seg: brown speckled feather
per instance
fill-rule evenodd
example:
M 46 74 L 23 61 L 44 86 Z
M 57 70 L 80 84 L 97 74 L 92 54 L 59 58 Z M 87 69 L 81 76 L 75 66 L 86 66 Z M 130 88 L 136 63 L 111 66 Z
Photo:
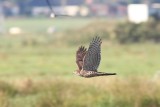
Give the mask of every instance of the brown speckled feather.
M 79 70 L 81 70 L 82 69 L 84 56 L 86 55 L 87 49 L 83 46 L 79 47 L 79 48 L 76 53 L 76 62 L 78 66 Z
M 90 44 L 87 52 L 84 58 L 83 69 L 83 70 L 90 71 L 97 71 L 97 69 L 100 63 L 101 57 L 101 44 L 102 42 L 100 38 L 99 37 L 95 37 Z

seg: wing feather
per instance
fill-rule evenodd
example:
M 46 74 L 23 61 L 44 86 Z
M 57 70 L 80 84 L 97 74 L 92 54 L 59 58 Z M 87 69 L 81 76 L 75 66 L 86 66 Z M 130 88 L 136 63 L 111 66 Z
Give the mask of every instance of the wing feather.
M 102 44 L 100 37 L 97 37 L 93 38 L 92 42 L 90 44 L 87 52 L 84 58 L 83 63 L 83 70 L 90 71 L 97 71 L 98 67 L 100 63 L 101 57 L 101 42 Z
M 83 60 L 87 50 L 84 46 L 83 46 L 79 47 L 79 48 L 76 53 L 76 62 L 78 66 L 79 70 L 81 70 L 83 65 Z

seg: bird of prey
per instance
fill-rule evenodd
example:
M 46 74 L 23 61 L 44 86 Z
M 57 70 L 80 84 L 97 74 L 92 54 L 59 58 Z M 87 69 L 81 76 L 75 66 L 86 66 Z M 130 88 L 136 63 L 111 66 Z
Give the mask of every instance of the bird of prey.
M 76 53 L 76 62 L 78 66 L 79 69 L 74 72 L 75 74 L 79 76 L 88 78 L 92 77 L 101 76 L 116 75 L 116 73 L 112 73 L 98 72 L 97 70 L 100 63 L 101 57 L 101 42 L 102 44 L 101 38 L 96 36 L 90 43 L 88 50 L 84 46 L 80 46 Z

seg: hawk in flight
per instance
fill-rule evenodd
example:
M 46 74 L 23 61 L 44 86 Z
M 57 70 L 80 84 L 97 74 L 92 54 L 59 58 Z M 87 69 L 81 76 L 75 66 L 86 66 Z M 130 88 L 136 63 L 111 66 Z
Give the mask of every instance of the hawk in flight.
M 116 73 L 110 73 L 98 72 L 97 69 L 100 63 L 101 57 L 101 42 L 102 44 L 101 38 L 96 36 L 95 39 L 94 37 L 90 44 L 88 50 L 83 46 L 79 47 L 79 48 L 76 53 L 76 62 L 78 66 L 79 69 L 75 71 L 75 74 L 79 76 L 88 78 L 91 77 L 101 76 L 116 75 Z

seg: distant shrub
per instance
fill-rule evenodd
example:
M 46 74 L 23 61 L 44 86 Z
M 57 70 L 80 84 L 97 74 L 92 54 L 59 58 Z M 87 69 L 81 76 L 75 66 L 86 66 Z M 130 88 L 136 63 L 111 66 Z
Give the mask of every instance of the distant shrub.
M 94 22 L 93 22 L 84 27 L 74 30 L 67 31 L 62 34 L 61 39 L 60 37 L 61 43 L 63 40 L 63 43 L 68 43 L 66 44 L 72 45 L 84 43 L 88 43 L 93 37 L 98 36 L 99 36 L 104 39 L 109 41 L 111 38 L 112 40 L 113 28 L 115 24 L 112 24 L 115 22 L 103 21 L 96 21 Z
M 160 26 L 160 22 L 158 22 L 154 20 L 149 20 L 148 22 L 144 23 L 137 24 L 126 21 L 119 23 L 118 24 L 112 21 L 111 22 L 107 21 L 96 21 L 91 23 L 84 27 L 74 30 L 66 31 L 57 35 L 61 35 L 59 39 L 56 40 L 70 45 L 83 44 L 87 43 L 95 36 L 99 35 L 103 40 L 111 42 L 116 41 L 117 41 L 120 43 L 135 43 L 150 42 L 159 43 L 160 41 L 160 30 L 159 32 Z
M 116 38 L 120 43 L 132 43 L 147 42 L 147 41 L 152 42 L 160 42 L 160 33 L 159 28 L 160 30 L 160 22 L 156 22 L 155 20 L 151 20 L 145 23 L 136 24 L 128 22 L 125 22 L 118 24 L 115 30 Z

